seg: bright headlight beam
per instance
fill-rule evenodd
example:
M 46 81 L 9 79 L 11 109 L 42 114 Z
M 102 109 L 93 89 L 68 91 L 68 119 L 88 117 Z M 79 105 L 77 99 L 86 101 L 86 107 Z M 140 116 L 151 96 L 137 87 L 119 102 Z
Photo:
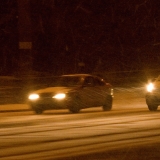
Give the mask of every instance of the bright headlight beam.
M 37 94 L 31 94 L 31 96 L 30 94 L 28 98 L 31 100 L 35 100 L 39 98 L 39 95 Z
M 66 95 L 64 93 L 61 93 L 57 94 L 51 98 L 60 99 L 64 99 Z
M 147 86 L 147 90 L 148 92 L 152 92 L 154 88 L 154 87 L 153 83 L 149 83 Z

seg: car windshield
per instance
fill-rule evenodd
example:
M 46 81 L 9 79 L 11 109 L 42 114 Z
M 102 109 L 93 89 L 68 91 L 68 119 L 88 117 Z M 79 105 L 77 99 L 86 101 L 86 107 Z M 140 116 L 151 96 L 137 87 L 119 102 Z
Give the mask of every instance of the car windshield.
M 60 87 L 58 86 L 68 87 L 77 86 L 81 85 L 82 79 L 81 77 L 77 76 L 63 76 L 56 78 L 56 79 L 52 84 L 52 86 L 55 86 Z

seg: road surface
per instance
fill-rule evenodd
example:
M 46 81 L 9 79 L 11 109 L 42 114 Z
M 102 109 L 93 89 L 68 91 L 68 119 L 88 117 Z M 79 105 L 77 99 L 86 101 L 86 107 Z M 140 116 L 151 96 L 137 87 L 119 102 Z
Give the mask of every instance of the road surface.
M 22 160 L 26 159 L 39 160 L 50 160 L 55 159 L 74 160 L 105 159 L 109 160 L 120 159 L 124 160 L 133 159 L 159 159 L 160 157 L 160 115 L 160 111 L 154 112 L 148 111 L 144 98 L 144 93 L 142 88 L 132 88 L 128 89 L 120 88 L 115 91 L 115 95 L 113 107 L 113 110 L 108 112 L 103 112 L 101 107 L 82 110 L 79 114 L 70 114 L 67 110 L 55 111 L 47 111 L 40 115 L 35 115 L 32 111 L 18 112 L 5 112 L 0 113 L 1 118 L 0 123 L 0 160 Z

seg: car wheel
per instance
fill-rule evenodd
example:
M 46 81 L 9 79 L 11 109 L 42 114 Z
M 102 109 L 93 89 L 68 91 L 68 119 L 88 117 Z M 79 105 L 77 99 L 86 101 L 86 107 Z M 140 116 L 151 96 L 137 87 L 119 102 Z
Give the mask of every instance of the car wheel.
M 151 111 L 156 111 L 158 107 L 157 105 L 148 105 L 148 109 Z
M 75 100 L 74 98 L 72 104 L 69 108 L 70 112 L 73 113 L 79 113 L 79 112 L 81 108 L 81 103 L 79 98 L 75 98 Z
M 149 110 L 152 111 L 156 111 L 158 107 L 158 105 L 157 105 L 154 97 L 150 97 L 149 99 L 147 96 L 146 101 L 146 103 L 148 107 Z
M 36 112 L 34 113 L 38 114 L 42 114 L 43 112 L 43 110 L 38 108 L 33 110 Z
M 112 96 L 107 96 L 107 97 L 104 103 L 103 108 L 104 111 L 110 111 L 112 108 Z
M 43 113 L 43 109 L 37 106 L 31 106 L 32 110 L 37 114 L 42 114 Z

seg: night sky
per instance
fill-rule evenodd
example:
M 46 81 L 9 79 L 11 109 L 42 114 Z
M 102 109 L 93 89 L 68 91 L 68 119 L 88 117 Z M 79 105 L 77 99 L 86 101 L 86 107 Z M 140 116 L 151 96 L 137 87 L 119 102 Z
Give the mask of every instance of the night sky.
M 39 72 L 47 72 L 55 75 L 59 74 L 76 73 L 124 73 L 147 72 L 150 70 L 159 70 L 160 58 L 159 54 L 160 50 L 160 0 L 122 0 L 118 1 L 114 0 L 30 0 L 30 7 L 31 37 L 33 46 L 31 52 L 32 66 L 32 70 Z M 1 55 L 0 64 L 0 75 L 11 74 L 18 72 L 21 54 L 18 48 L 20 26 L 18 25 L 19 17 L 19 8 L 16 0 L 0 0 L 1 5 L 0 6 L 1 17 L 0 22 L 1 29 L 0 48 Z

